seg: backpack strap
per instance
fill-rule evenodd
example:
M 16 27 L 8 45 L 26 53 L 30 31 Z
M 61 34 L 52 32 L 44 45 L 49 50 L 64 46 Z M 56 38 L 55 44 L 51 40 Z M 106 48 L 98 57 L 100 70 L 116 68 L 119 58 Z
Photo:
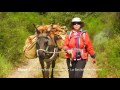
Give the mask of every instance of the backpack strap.
M 80 35 L 82 39 L 83 37 L 84 42 L 85 40 L 85 34 L 87 31 L 86 30 L 82 30 L 81 35 Z
M 83 55 L 85 47 L 86 47 L 85 40 L 85 35 L 87 31 L 86 30 L 82 30 L 81 37 L 83 40 L 84 46 L 82 50 L 81 55 Z
M 85 35 L 87 31 L 85 30 L 83 30 L 81 34 L 81 37 L 84 41 L 84 48 L 85 46 Z

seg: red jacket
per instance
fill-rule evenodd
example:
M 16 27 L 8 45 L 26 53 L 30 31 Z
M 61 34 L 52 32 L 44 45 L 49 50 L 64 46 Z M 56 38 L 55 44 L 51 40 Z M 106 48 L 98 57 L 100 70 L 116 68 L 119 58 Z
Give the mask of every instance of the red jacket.
M 95 54 L 92 43 L 87 32 L 84 32 L 83 34 L 82 32 L 81 30 L 78 32 L 77 32 L 73 30 L 72 31 L 67 33 L 63 44 L 63 48 L 65 51 L 71 49 L 72 51 L 72 58 L 75 58 L 74 50 L 76 47 L 76 42 L 77 42 L 78 42 L 78 40 L 79 40 L 80 44 L 79 45 L 79 50 L 81 54 L 82 59 L 86 59 L 84 60 L 88 59 L 88 54 L 90 54 L 92 58 L 93 56 L 94 58 Z M 79 34 L 80 40 L 79 38 L 77 41 L 75 39 L 74 37 L 78 34 L 77 33 L 82 33 L 82 34 L 81 34 L 81 38 L 80 36 Z M 66 58 L 70 58 L 71 57 L 70 54 L 66 54 Z

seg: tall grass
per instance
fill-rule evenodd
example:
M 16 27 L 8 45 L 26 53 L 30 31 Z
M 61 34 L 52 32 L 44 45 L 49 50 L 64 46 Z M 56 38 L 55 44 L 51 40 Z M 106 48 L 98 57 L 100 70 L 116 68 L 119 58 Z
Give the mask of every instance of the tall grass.
M 0 53 L 2 56 L 0 60 L 2 64 L 0 64 L 2 68 L 3 67 L 7 67 L 7 61 L 10 68 L 9 62 L 11 62 L 12 65 L 14 65 L 19 62 L 22 61 L 21 55 L 22 57 L 22 52 L 25 41 L 28 36 L 34 34 L 35 30 L 34 26 L 33 28 L 33 23 L 35 24 L 39 24 L 40 18 L 39 20 L 39 15 L 38 13 L 30 12 L 16 12 L 18 13 L 14 12 L 0 12 L 0 21 L 1 19 L 0 26 Z M 6 68 L 6 69 L 4 68 L 0 70 L 0 76 L 2 76 L 7 73 L 5 70 L 10 69 Z M 3 72 L 5 71 L 5 73 Z
M 119 31 L 119 28 L 114 25 L 120 23 L 114 19 L 116 19 L 116 13 L 114 12 L 105 12 L 103 13 L 102 13 L 97 16 L 90 16 L 84 20 L 88 23 L 85 24 L 87 24 L 85 28 L 88 28 L 88 31 L 92 40 L 97 56 L 97 62 L 98 68 L 99 68 L 103 71 L 98 71 L 97 74 L 98 72 L 98 77 L 102 78 L 111 77 L 120 77 L 120 68 L 119 66 L 120 54 L 119 50 L 120 52 L 120 38 L 119 33 L 118 35 L 116 31 Z
M 0 77 L 4 77 L 11 71 L 13 66 L 12 65 L 4 56 L 0 55 Z
M 32 24 L 35 23 L 35 24 L 39 22 L 39 14 L 35 13 L 30 13 L 32 12 L 27 13 L 23 12 L 13 13 L 14 12 L 10 12 L 8 13 L 4 13 L 5 16 L 4 19 L 2 18 L 1 17 L 2 21 L 0 24 L 0 33 L 1 31 L 0 35 L 1 39 L 0 46 L 3 46 L 1 47 L 0 48 L 0 52 L 3 53 L 4 56 L 8 59 L 14 63 L 14 62 L 18 61 L 18 60 L 20 57 L 22 53 L 22 51 L 24 44 L 25 40 L 29 35 L 34 34 L 35 31 L 33 30 L 35 30 Z M 2 15 L 4 14 L 2 13 L 1 13 Z

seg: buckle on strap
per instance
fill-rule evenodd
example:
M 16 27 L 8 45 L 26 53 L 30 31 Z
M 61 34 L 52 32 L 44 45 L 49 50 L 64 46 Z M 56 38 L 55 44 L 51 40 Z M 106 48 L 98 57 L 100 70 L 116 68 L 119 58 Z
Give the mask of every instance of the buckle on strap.
M 77 48 L 71 48 L 71 50 L 81 50 L 83 49 Z
M 71 50 L 81 50 L 81 55 L 83 55 L 84 51 L 85 48 L 79 49 L 81 48 L 71 48 Z

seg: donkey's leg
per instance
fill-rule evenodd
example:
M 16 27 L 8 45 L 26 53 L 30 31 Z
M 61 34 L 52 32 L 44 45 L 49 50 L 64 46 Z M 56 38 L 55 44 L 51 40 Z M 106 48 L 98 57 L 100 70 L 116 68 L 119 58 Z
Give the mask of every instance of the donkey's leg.
M 52 67 L 51 78 L 54 78 L 54 74 L 53 76 L 54 73 L 55 63 L 56 60 L 53 60 L 52 63 Z
M 46 62 L 46 66 L 47 64 L 45 74 L 45 78 L 49 78 L 49 73 L 50 69 L 49 71 L 51 63 L 52 62 Z
M 43 78 L 45 78 L 45 74 L 44 65 L 44 61 L 39 59 L 41 65 Z

